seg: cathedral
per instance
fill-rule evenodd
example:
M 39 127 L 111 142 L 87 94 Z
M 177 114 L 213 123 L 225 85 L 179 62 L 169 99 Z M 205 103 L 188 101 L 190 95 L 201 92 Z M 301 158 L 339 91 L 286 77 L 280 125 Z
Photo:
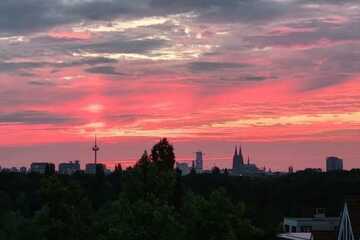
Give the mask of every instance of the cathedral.
M 236 145 L 235 150 L 233 157 L 232 167 L 231 174 L 234 175 L 248 175 L 246 176 L 254 175 L 258 175 L 263 173 L 265 172 L 261 170 L 254 164 L 250 164 L 250 160 L 249 156 L 246 164 L 245 164 L 241 146 L 239 147 L 239 151 Z
M 236 145 L 235 150 L 233 157 L 233 163 L 232 167 L 233 171 L 235 169 L 240 169 L 241 165 L 244 165 L 244 160 L 241 147 L 240 145 L 239 150 L 239 154 L 238 152 L 237 147 Z

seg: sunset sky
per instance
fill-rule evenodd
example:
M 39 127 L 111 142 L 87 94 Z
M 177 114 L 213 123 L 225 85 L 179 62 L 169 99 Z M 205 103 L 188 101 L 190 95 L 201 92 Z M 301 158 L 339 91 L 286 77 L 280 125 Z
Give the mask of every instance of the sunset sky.
M 84 163 L 92 161 L 91 145 L 95 133 L 100 139 L 99 159 L 110 166 L 119 161 L 126 165 L 137 159 L 145 148 L 149 148 L 162 137 L 167 137 L 174 144 L 178 160 L 192 160 L 196 150 L 204 150 L 207 169 L 213 166 L 230 167 L 235 144 L 242 144 L 243 150 L 257 165 L 285 171 L 290 165 L 299 170 L 306 167 L 324 167 L 326 155 L 335 155 L 345 158 L 345 168 L 360 168 L 360 1 L 352 0 L 130 0 L 1 0 L 0 8 L 0 166 L 27 166 L 34 161 L 50 161 L 56 163 L 78 159 Z

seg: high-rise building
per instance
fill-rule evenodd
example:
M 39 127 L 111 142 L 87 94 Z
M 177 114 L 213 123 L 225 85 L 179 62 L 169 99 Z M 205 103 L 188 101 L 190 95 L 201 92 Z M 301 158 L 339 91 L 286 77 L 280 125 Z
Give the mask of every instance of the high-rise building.
M 86 164 L 85 168 L 85 172 L 86 174 L 90 174 L 105 173 L 106 171 L 106 166 L 104 164 L 96 163 L 98 164 L 92 163 L 88 163 L 90 164 Z
M 41 162 L 31 163 L 30 171 L 33 173 L 46 174 L 51 174 L 55 173 L 55 165 L 53 163 Z
M 71 161 L 68 163 L 60 163 L 59 166 L 59 174 L 70 175 L 71 175 L 79 171 L 80 171 L 80 162 L 77 160 L 73 162 Z
M 329 156 L 331 157 L 327 157 L 326 162 L 326 168 L 328 172 L 331 171 L 342 171 L 343 169 L 343 159 L 333 156 Z
M 197 151 L 196 153 L 195 164 L 195 169 L 198 171 L 202 171 L 203 169 L 203 153 L 201 151 Z

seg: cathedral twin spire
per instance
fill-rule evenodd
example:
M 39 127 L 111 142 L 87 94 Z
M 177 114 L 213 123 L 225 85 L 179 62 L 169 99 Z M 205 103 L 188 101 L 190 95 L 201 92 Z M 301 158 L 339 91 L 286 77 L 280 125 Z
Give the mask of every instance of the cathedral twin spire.
M 244 159 L 243 157 L 241 145 L 239 147 L 239 152 L 238 154 L 238 150 L 236 145 L 235 150 L 233 158 L 233 169 L 238 169 L 242 166 L 240 165 L 244 165 Z M 249 163 L 249 160 L 248 161 Z

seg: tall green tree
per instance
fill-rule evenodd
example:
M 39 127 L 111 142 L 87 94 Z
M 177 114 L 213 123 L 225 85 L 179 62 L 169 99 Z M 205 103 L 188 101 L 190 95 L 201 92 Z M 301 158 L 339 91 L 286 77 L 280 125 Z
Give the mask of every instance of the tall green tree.
M 175 155 L 173 146 L 170 144 L 166 138 L 162 138 L 158 143 L 154 145 L 151 151 L 151 160 L 157 165 L 160 170 L 171 170 L 174 168 L 175 160 Z

